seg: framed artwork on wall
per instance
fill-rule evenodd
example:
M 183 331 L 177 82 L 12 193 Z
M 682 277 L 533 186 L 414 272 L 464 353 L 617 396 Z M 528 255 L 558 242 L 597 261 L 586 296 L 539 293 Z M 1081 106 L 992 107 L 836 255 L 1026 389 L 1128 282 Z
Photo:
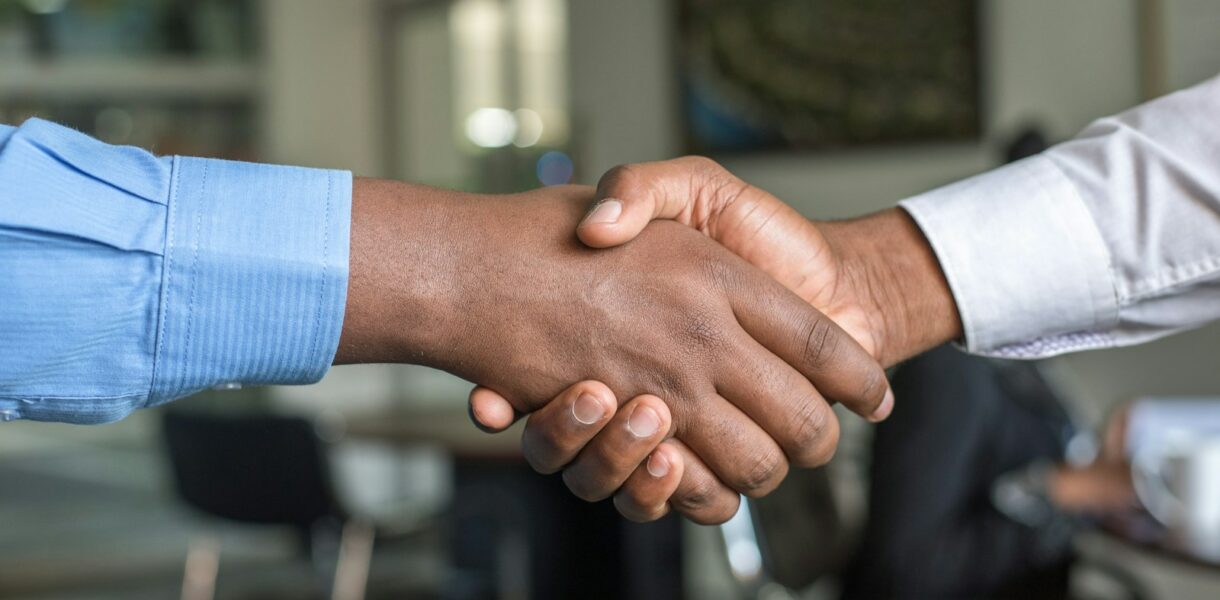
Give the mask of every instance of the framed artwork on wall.
M 686 150 L 696 153 L 715 154 L 835 148 L 977 139 L 981 129 L 978 11 L 975 0 L 929 0 L 921 3 L 898 0 L 678 0 L 678 59 Z

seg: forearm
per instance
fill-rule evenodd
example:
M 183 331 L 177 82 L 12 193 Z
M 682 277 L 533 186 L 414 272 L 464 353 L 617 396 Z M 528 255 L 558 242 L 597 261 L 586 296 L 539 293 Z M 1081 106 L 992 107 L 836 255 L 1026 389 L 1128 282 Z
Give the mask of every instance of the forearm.
M 852 220 L 818 224 L 841 261 L 847 284 L 875 318 L 873 329 L 879 332 L 878 358 L 887 366 L 951 340 L 961 339 L 962 326 L 955 300 L 935 255 L 923 233 L 905 211 L 896 207 Z

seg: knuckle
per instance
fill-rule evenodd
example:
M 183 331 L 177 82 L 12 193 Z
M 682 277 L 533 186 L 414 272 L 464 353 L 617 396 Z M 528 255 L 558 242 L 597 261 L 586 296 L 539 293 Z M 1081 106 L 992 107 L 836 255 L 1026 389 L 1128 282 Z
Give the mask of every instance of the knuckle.
M 613 501 L 618 512 L 629 520 L 640 523 L 653 521 L 664 515 L 664 505 L 658 506 L 650 506 L 639 491 L 630 486 L 625 486 L 619 493 L 615 494 Z
M 646 511 L 633 500 L 621 493 L 615 495 L 612 501 L 617 511 L 626 519 L 633 522 L 647 522 Z
M 712 213 L 719 212 L 722 208 L 732 204 L 753 187 L 740 179 L 713 159 L 703 156 L 687 156 L 680 159 L 685 170 L 695 175 L 701 184 L 692 188 L 692 195 L 698 199 L 697 204 L 707 207 L 709 211 L 701 217 L 703 221 L 712 219 Z
M 556 461 L 550 460 L 545 456 L 536 452 L 525 451 L 524 454 L 527 461 L 533 470 L 540 474 L 549 475 L 558 471 L 563 466 L 556 464 Z
M 880 405 L 888 388 L 888 382 L 882 369 L 879 366 L 867 369 L 860 381 L 860 398 L 864 400 L 871 411 Z
M 694 522 L 701 525 L 719 525 L 725 523 L 735 515 L 739 508 L 739 497 L 733 494 L 724 502 L 708 507 L 700 512 L 687 514 L 687 517 Z
M 712 180 L 705 190 L 709 195 L 705 201 L 719 210 L 735 203 L 746 195 L 753 187 L 727 172 L 719 172 L 710 177 Z
M 708 281 L 710 281 L 716 288 L 723 289 L 731 289 L 733 283 L 736 283 L 740 277 L 740 272 L 721 256 L 712 254 L 701 258 L 699 262 L 700 269 Z
M 838 353 L 838 346 L 841 340 L 836 334 L 835 327 L 829 318 L 821 316 L 812 320 L 804 329 L 804 342 L 802 352 L 802 361 L 811 368 L 822 368 L 830 364 L 835 358 Z
M 608 170 L 600 179 L 597 187 L 602 196 L 609 197 L 617 197 L 630 196 L 642 190 L 643 180 L 634 166 L 630 164 L 621 164 Z
M 779 449 L 769 449 L 758 454 L 750 463 L 750 467 L 743 475 L 736 489 L 741 493 L 751 497 L 760 497 L 772 491 L 780 482 L 786 474 L 787 468 L 787 463 Z
M 831 410 L 824 411 L 828 416 L 822 433 L 812 445 L 801 466 L 809 468 L 824 466 L 834 458 L 837 450 L 840 433 L 838 422 Z
M 671 500 L 675 507 L 685 513 L 698 514 L 712 508 L 721 490 L 719 486 L 709 478 L 700 478 L 685 489 L 678 491 Z
M 610 494 L 603 490 L 594 482 L 587 477 L 583 476 L 574 469 L 568 469 L 563 472 L 563 480 L 570 491 L 577 497 L 587 502 L 596 502 L 605 499 Z
M 565 456 L 572 456 L 576 454 L 576 449 L 569 449 L 559 429 L 534 419 L 532 415 L 526 423 L 525 433 L 521 434 L 521 453 L 534 471 L 544 474 L 550 474 L 560 470 L 566 466 Z
M 714 350 L 721 349 L 725 344 L 727 335 L 720 319 L 709 310 L 701 310 L 697 309 L 690 312 L 685 315 L 683 326 L 684 337 L 693 347 L 705 350 Z
M 690 373 L 673 369 L 658 368 L 649 371 L 646 377 L 641 377 L 648 381 L 657 397 L 669 400 L 661 402 L 665 405 L 665 410 L 669 415 L 669 424 L 683 420 L 684 411 L 688 410 L 692 395 L 690 391 L 695 388 L 697 380 Z
M 792 446 L 789 450 L 794 458 L 794 462 L 801 466 L 808 466 L 812 456 L 817 450 L 828 433 L 829 421 L 832 421 L 833 413 L 820 399 L 810 398 L 805 402 L 801 403 L 792 421 L 793 425 L 790 442 Z
M 522 442 L 523 454 L 526 460 L 535 471 L 542 474 L 552 474 L 564 466 L 560 460 L 560 444 L 555 432 L 545 427 L 533 427 L 527 429 Z

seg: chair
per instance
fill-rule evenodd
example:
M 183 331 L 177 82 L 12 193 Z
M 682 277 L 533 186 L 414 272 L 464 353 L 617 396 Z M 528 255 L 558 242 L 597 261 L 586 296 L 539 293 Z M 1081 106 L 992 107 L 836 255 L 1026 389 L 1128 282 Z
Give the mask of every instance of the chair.
M 334 599 L 352 600 L 363 597 L 367 582 L 374 532 L 369 525 L 351 518 L 336 499 L 324 447 L 311 422 L 300 417 L 204 414 L 196 412 L 168 411 L 164 415 L 163 430 L 177 493 L 185 503 L 206 514 L 236 522 L 288 526 L 298 530 L 304 547 Z M 182 598 L 210 598 L 217 572 L 218 544 L 194 543 L 188 558 Z M 336 565 L 332 571 L 328 566 L 332 557 Z

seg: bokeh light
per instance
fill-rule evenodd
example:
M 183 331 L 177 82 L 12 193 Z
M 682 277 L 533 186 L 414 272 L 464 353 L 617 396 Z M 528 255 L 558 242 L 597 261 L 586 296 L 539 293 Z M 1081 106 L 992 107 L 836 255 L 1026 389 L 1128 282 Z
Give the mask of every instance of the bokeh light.
M 568 184 L 572 181 L 574 173 L 574 163 L 568 155 L 559 151 L 549 151 L 538 158 L 536 169 L 538 179 L 542 185 L 548 186 Z
M 517 120 L 513 113 L 503 108 L 486 107 L 475 110 L 466 118 L 465 129 L 466 135 L 471 142 L 478 146 L 486 148 L 500 148 L 509 145 L 517 135 L 518 129 Z

